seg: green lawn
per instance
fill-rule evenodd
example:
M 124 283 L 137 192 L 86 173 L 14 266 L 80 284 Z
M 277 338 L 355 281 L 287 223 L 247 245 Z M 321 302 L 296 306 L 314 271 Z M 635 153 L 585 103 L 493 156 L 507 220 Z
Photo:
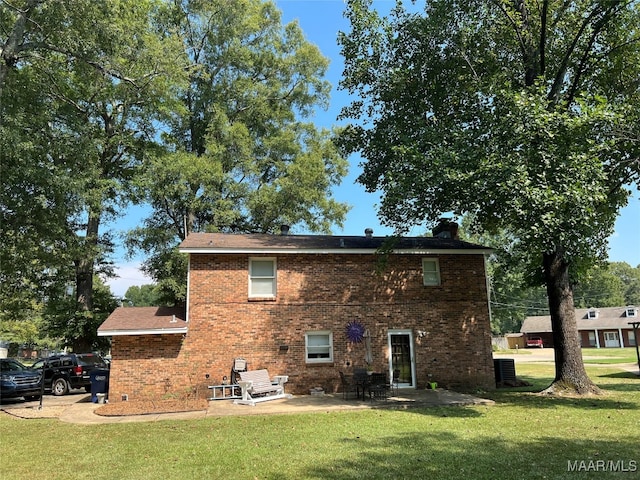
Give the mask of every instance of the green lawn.
M 587 367 L 592 379 L 608 392 L 602 397 L 582 399 L 541 397 L 529 392 L 547 386 L 553 376 L 553 365 L 517 364 L 517 375 L 535 384 L 533 388 L 501 390 L 482 394 L 497 401 L 496 406 L 454 407 L 395 411 L 375 410 L 297 415 L 229 417 L 200 420 L 82 426 L 62 423 L 56 420 L 20 420 L 0 415 L 1 452 L 0 479 L 63 479 L 78 478 L 101 479 L 333 479 L 337 480 L 360 479 L 583 479 L 636 478 L 640 469 L 640 381 L 635 375 L 607 366 Z M 637 471 L 609 472 L 612 468 Z M 590 471 L 569 471 L 581 467 Z
M 637 355 L 635 347 L 631 348 L 586 348 L 582 349 L 583 357 L 599 357 L 597 358 L 591 358 L 584 359 L 585 363 L 609 364 L 624 363 L 637 363 Z

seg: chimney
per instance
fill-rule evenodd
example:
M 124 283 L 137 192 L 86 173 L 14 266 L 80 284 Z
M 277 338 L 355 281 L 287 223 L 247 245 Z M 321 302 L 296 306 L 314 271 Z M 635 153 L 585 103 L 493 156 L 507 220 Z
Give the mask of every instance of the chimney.
M 373 229 L 371 228 L 366 228 L 365 231 L 365 236 L 368 238 L 372 238 L 373 234 Z
M 433 230 L 433 236 L 439 238 L 443 238 L 458 239 L 458 231 L 459 227 L 457 223 L 452 221 L 447 218 L 441 218 L 436 226 Z
M 288 225 L 284 225 L 284 224 L 280 226 L 280 234 L 283 235 L 288 235 L 290 227 Z

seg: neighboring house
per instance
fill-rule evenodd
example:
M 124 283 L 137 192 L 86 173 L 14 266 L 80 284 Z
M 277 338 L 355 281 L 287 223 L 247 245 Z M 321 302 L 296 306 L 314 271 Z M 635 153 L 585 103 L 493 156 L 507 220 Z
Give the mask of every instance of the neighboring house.
M 640 321 L 639 307 L 631 306 L 625 307 L 610 307 L 583 309 L 576 309 L 575 314 L 582 347 L 607 348 L 634 347 L 637 341 L 631 323 Z M 538 336 L 542 338 L 545 347 L 553 347 L 553 341 L 551 323 L 551 319 L 549 315 L 527 317 L 524 321 L 520 331 L 528 337 Z
M 366 236 L 334 236 L 192 233 L 180 246 L 180 251 L 189 255 L 188 295 L 186 315 L 150 309 L 119 308 L 99 327 L 99 335 L 112 337 L 110 391 L 112 402 L 127 394 L 128 398 L 176 394 L 204 384 L 220 384 L 225 376 L 229 377 L 234 358 L 245 358 L 250 370 L 266 368 L 271 375 L 289 375 L 288 393 L 305 393 L 318 386 L 331 393 L 340 390 L 339 370 L 350 374 L 357 366 L 388 374 L 399 369 L 401 388 L 424 388 L 429 381 L 453 388 L 495 388 L 485 264 L 485 256 L 492 250 L 452 238 L 423 237 L 390 239 L 372 236 L 369 229 Z

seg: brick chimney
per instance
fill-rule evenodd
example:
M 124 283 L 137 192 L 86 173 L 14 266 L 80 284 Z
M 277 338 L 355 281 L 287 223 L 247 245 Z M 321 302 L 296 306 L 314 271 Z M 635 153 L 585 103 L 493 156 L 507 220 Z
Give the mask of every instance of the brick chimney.
M 432 232 L 434 237 L 441 238 L 445 238 L 458 239 L 458 231 L 459 227 L 457 223 L 452 221 L 448 218 L 441 218 L 436 226 Z

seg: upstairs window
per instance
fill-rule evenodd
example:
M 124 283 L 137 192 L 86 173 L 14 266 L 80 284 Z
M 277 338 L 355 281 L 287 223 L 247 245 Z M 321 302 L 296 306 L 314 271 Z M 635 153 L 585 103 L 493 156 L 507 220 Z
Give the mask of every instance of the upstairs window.
M 272 258 L 256 258 L 249 261 L 249 298 L 275 298 L 276 294 L 276 260 Z
M 594 319 L 598 317 L 598 312 L 596 309 L 592 308 L 588 310 L 587 314 L 587 318 L 590 319 Z
M 626 317 L 636 317 L 637 315 L 637 308 L 634 306 L 627 306 L 626 309 Z
M 439 264 L 438 259 L 434 258 L 426 258 L 422 260 L 423 272 L 423 285 L 428 286 L 437 286 L 441 283 L 440 279 L 440 275 Z
M 332 332 L 328 331 L 307 332 L 305 336 L 306 358 L 306 363 L 328 363 L 333 361 Z

